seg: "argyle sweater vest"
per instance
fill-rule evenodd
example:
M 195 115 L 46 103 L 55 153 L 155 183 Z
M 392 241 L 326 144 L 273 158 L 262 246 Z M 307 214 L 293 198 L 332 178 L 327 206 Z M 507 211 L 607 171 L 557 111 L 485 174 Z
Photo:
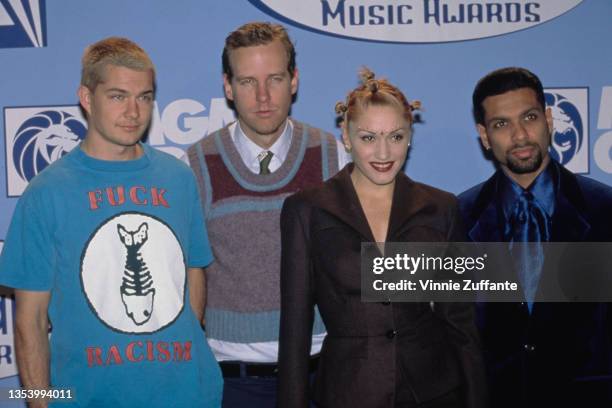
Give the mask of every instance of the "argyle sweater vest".
M 285 198 L 302 189 L 317 185 L 338 172 L 337 144 L 333 136 L 292 119 L 293 129 L 291 143 L 286 159 L 278 170 L 270 174 L 262 175 L 252 173 L 243 162 L 226 127 L 208 136 L 188 149 L 188 159 L 197 179 L 210 240 L 215 260 L 207 269 L 207 295 L 206 324 L 207 336 L 212 339 L 237 343 L 249 343 L 278 341 L 280 310 L 280 212 Z M 313 330 L 314 334 L 324 333 L 325 329 L 317 313 Z

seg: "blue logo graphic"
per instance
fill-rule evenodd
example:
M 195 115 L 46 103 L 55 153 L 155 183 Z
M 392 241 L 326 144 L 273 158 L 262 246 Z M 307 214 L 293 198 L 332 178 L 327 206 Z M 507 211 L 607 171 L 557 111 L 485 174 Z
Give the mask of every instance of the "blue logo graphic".
M 52 162 L 69 152 L 85 137 L 86 128 L 82 122 L 72 115 L 63 111 L 46 110 L 35 115 L 26 120 L 18 129 L 14 137 L 12 156 L 15 168 L 19 176 L 24 180 L 29 181 Z
M 554 130 L 552 135 L 551 148 L 550 153 L 552 158 L 565 165 L 571 161 L 577 154 L 583 146 L 584 136 L 584 128 L 582 119 L 579 110 L 572 102 L 562 95 L 555 93 L 545 93 L 545 98 L 547 106 L 551 109 L 554 122 Z
M 0 0 L 0 48 L 31 47 L 43 47 L 47 45 L 46 40 L 46 13 L 45 0 Z

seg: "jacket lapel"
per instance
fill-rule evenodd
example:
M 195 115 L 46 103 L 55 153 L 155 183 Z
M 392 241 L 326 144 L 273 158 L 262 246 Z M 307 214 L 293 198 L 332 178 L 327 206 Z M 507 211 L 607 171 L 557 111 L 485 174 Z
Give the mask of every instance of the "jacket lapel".
M 471 225 L 468 234 L 471 240 L 475 242 L 504 242 L 502 223 L 500 223 L 500 217 L 495 198 L 498 180 L 501 175 L 497 171 L 493 176 L 486 181 L 481 190 L 476 200 L 470 215 L 470 221 L 468 227 Z
M 375 242 L 364 213 L 362 209 L 350 178 L 350 173 L 353 167 L 351 163 L 330 179 L 313 199 L 316 206 L 324 210 L 340 220 L 353 229 L 367 242 Z
M 350 178 L 350 174 L 353 168 L 352 163 L 327 182 L 314 199 L 315 204 L 320 208 L 331 214 L 359 233 L 365 242 L 375 242 L 374 238 Z M 414 194 L 416 184 L 402 172 L 397 175 L 393 196 L 387 236 L 387 241 L 392 241 L 415 214 L 423 209 L 425 205 L 424 198 L 419 194 Z
M 424 195 L 417 192 L 419 186 L 409 178 L 401 171 L 396 177 L 389 222 L 387 234 L 387 241 L 392 242 L 404 231 L 406 226 L 410 224 L 410 220 L 414 219 L 415 215 L 426 208 L 428 204 Z
M 582 214 L 586 213 L 586 204 L 582 193 L 575 176 L 569 171 L 556 163 L 559 174 L 559 181 L 555 211 L 553 215 L 552 222 L 551 241 L 556 242 L 575 242 L 582 241 L 587 235 L 591 227 Z
M 575 176 L 558 163 L 553 162 L 559 175 L 554 213 L 551 222 L 551 242 L 580 242 L 585 240 L 590 229 L 590 225 L 582 215 L 586 212 L 586 204 Z M 562 298 L 566 295 L 559 282 L 559 250 L 546 253 L 537 295 L 541 299 L 547 299 L 558 297 Z M 537 302 L 532 314 L 545 312 L 550 313 L 552 309 Z

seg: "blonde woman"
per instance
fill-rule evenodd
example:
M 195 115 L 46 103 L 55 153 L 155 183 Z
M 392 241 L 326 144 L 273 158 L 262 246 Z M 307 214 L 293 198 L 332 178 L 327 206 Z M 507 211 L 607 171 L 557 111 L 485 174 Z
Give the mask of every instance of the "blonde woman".
M 484 374 L 471 303 L 436 304 L 433 310 L 429 303 L 361 303 L 360 252 L 361 242 L 463 241 L 463 232 L 459 226 L 455 196 L 413 181 L 402 172 L 412 137 L 413 110 L 419 107 L 418 103 L 409 103 L 401 91 L 386 80 L 375 78 L 372 72 L 363 70 L 361 84 L 349 94 L 346 101 L 337 105 L 336 110 L 341 117 L 343 143 L 354 161 L 320 187 L 295 194 L 285 201 L 282 213 L 281 302 L 279 406 L 285 408 L 308 407 L 312 399 L 319 407 L 343 408 L 414 407 L 480 407 L 484 405 Z M 319 309 L 328 333 L 322 349 L 313 392 L 309 392 L 310 341 L 315 303 Z

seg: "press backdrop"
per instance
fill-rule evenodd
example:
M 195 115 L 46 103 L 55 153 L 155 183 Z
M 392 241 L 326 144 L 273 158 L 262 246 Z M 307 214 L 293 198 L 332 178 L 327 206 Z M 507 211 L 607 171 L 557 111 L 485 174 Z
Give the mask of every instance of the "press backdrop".
M 0 241 L 1 249 L 16 201 L 29 181 L 51 161 L 73 148 L 85 134 L 86 125 L 76 105 L 82 50 L 89 44 L 110 35 L 130 37 L 148 51 L 157 67 L 158 90 L 154 122 L 146 142 L 178 156 L 192 143 L 234 119 L 223 97 L 220 58 L 226 35 L 241 24 L 254 20 L 284 23 L 296 45 L 300 84 L 292 116 L 338 135 L 333 108 L 357 83 L 357 70 L 364 64 L 399 86 L 410 99 L 422 100 L 421 122 L 414 126 L 415 134 L 406 171 L 412 178 L 457 193 L 485 179 L 493 170 L 493 164 L 482 155 L 471 114 L 471 93 L 478 78 L 496 68 L 512 65 L 524 66 L 539 75 L 547 89 L 547 103 L 552 107 L 556 129 L 551 153 L 571 169 L 612 185 L 612 23 L 612 2 L 608 0 L 487 0 L 330 0 L 314 1 L 292 0 L 200 0 L 166 1 L 0 0 Z M 0 296 L 0 388 L 17 385 L 12 329 L 14 306 L 11 296 Z M 0 406 L 20 406 L 2 400 Z

